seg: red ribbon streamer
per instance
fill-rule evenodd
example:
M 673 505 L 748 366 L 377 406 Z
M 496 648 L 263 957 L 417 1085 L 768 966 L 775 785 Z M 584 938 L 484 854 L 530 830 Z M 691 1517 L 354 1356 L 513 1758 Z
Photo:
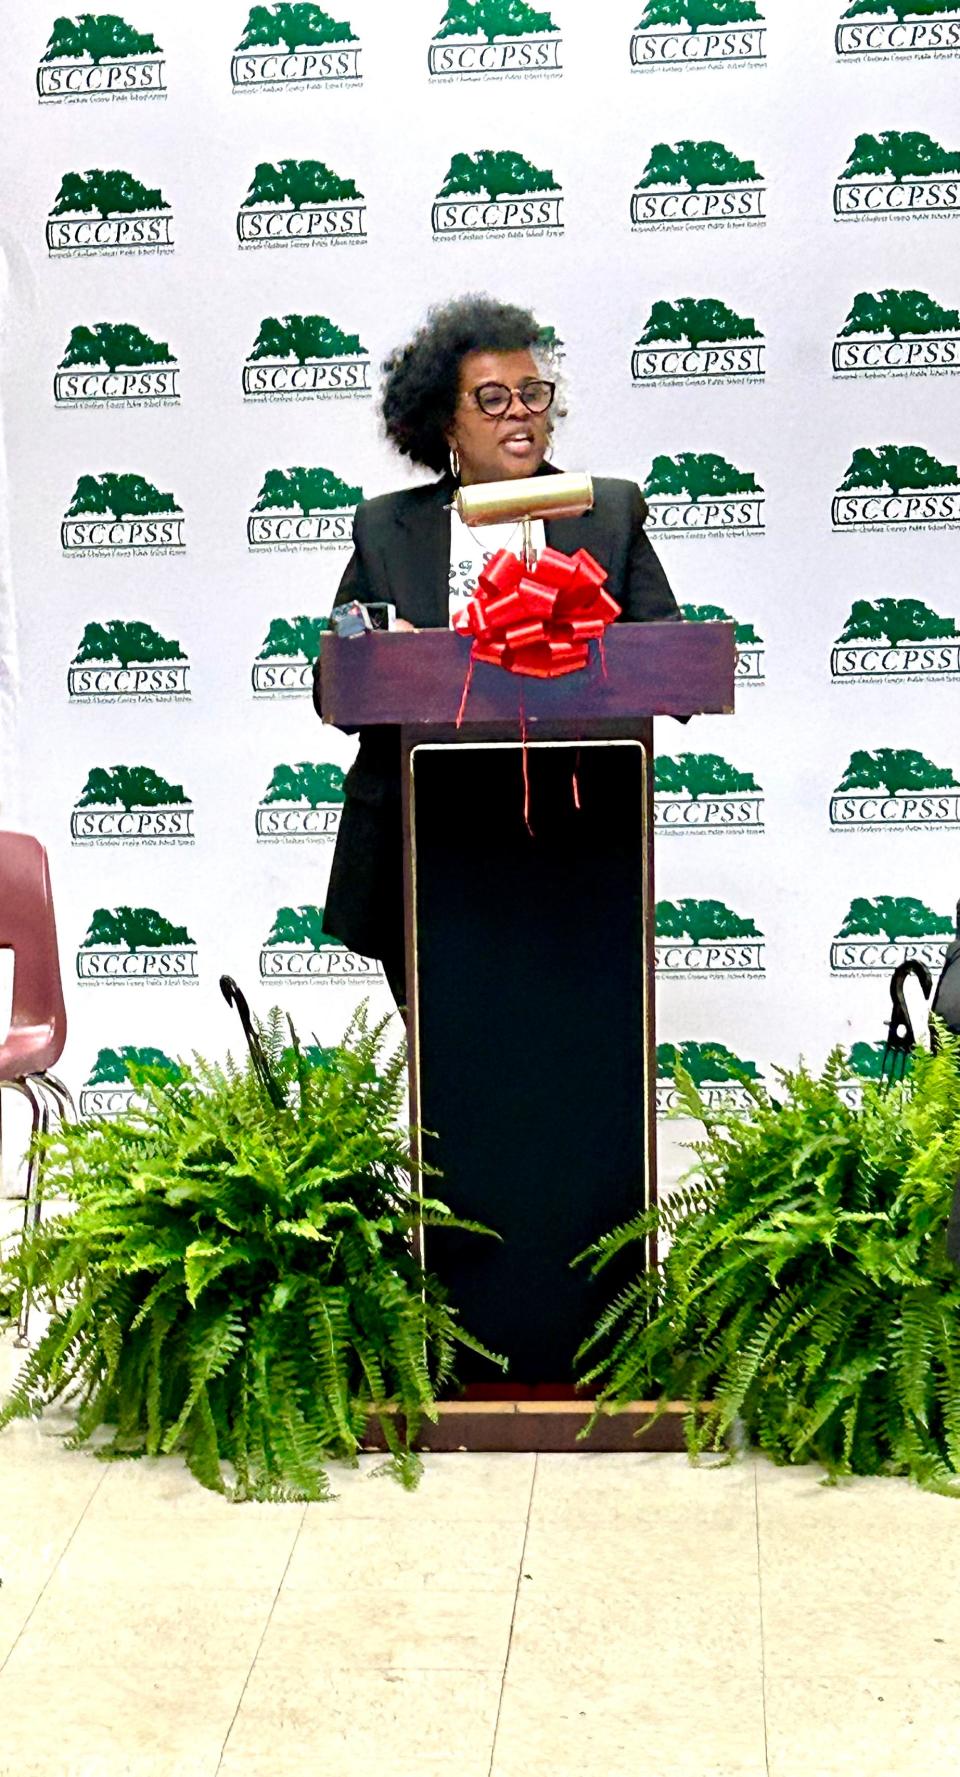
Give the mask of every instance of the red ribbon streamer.
M 524 821 L 528 834 L 533 838 L 534 832 L 530 819 L 530 786 L 526 715 L 522 688 L 520 694 L 520 706 L 519 713 L 520 717 L 522 772 L 524 792 L 523 811 Z

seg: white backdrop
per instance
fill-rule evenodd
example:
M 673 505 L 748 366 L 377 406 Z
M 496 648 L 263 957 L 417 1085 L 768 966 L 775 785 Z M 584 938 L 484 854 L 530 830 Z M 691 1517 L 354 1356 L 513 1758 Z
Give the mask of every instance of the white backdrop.
M 315 811 L 277 767 L 349 763 L 351 745 L 318 724 L 278 622 L 326 615 L 348 552 L 350 488 L 371 496 L 407 479 L 378 436 L 372 397 L 378 363 L 438 299 L 475 289 L 529 305 L 562 342 L 569 403 L 554 454 L 561 466 L 637 478 L 653 499 L 651 530 L 680 602 L 735 616 L 744 642 L 737 717 L 657 726 L 661 766 L 659 1039 L 720 1044 L 759 1067 L 883 1036 L 890 965 L 913 948 L 937 967 L 960 886 L 960 674 L 956 371 L 960 364 L 960 122 L 955 101 L 960 8 L 920 23 L 904 8 L 853 0 L 842 36 L 843 0 L 716 0 L 730 27 L 711 30 L 704 0 L 609 0 L 601 9 L 559 0 L 531 20 L 495 1 L 444 11 L 444 0 L 345 0 L 331 44 L 317 46 L 317 7 L 254 8 L 252 36 L 273 15 L 295 45 L 253 45 L 244 0 L 130 0 L 124 43 L 52 45 L 54 9 L 20 8 L 4 21 L 2 420 L 8 500 L 0 559 L 1 820 L 40 834 L 51 854 L 70 1028 L 63 1072 L 75 1089 L 90 1083 L 100 1049 L 221 1050 L 235 1036 L 216 978 L 233 972 L 259 1011 L 278 1001 L 322 1041 L 335 1037 L 363 993 L 386 1009 L 386 987 L 310 941 L 311 908 L 323 905 L 337 811 L 321 794 Z M 322 315 L 349 337 L 338 357 L 299 363 L 267 320 Z M 277 504 L 278 470 L 328 470 L 320 516 Z M 524 159 L 519 176 L 477 192 L 469 164 L 496 175 L 508 150 Z M 901 295 L 886 307 L 911 354 L 865 300 L 884 291 L 920 291 L 938 310 Z M 835 372 L 834 347 L 859 297 L 855 344 Z M 927 610 L 892 613 L 880 601 L 907 599 Z

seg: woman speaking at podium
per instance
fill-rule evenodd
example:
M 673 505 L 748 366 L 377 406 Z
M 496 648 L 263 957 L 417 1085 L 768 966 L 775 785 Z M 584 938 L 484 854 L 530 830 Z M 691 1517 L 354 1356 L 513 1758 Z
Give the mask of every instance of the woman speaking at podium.
M 334 602 L 387 603 L 395 608 L 397 628 L 446 628 L 474 590 L 485 559 L 501 548 L 517 548 L 518 525 L 486 526 L 478 533 L 465 526 L 450 506 L 457 486 L 556 473 L 546 458 L 552 435 L 556 385 L 539 344 L 541 330 L 531 312 L 483 296 L 467 296 L 432 310 L 415 337 L 386 360 L 381 412 L 387 436 L 399 452 L 440 479 L 360 503 L 354 520 L 354 547 Z M 358 757 L 345 778 L 345 800 L 325 905 L 324 929 L 352 950 L 381 959 L 394 998 L 405 1006 L 401 810 L 398 732 L 384 726 L 362 730 Z M 571 555 L 582 545 L 606 569 L 608 590 L 622 607 L 622 621 L 678 619 L 680 611 L 644 528 L 646 506 L 635 482 L 594 477 L 594 506 L 583 517 L 541 521 L 532 528 L 535 548 L 549 544 Z M 313 696 L 319 713 L 319 664 Z

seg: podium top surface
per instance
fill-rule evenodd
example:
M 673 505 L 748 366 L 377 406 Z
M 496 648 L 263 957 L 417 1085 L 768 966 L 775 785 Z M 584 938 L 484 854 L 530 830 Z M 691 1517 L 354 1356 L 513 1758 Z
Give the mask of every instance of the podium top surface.
M 570 723 L 585 733 L 592 724 L 640 722 L 654 715 L 732 714 L 734 704 L 735 645 L 733 623 L 656 622 L 612 625 L 605 635 L 603 662 L 595 643 L 585 669 L 551 681 L 522 677 L 486 663 L 476 663 L 460 729 L 466 739 L 470 728 L 508 723 L 515 730 L 521 698 L 527 726 L 562 727 Z M 447 727 L 456 723 L 469 664 L 470 640 L 447 629 L 415 632 L 371 632 L 355 637 L 324 636 L 321 655 L 321 701 L 324 722 L 349 730 L 372 725 Z

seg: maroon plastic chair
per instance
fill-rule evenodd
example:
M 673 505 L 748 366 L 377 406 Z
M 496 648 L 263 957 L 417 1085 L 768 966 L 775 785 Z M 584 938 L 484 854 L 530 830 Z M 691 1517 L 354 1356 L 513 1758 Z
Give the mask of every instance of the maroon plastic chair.
M 0 1046 L 0 1086 L 15 1090 L 29 1101 L 32 1117 L 32 1137 L 49 1130 L 51 1114 L 62 1116 L 74 1106 L 69 1090 L 50 1071 L 63 1052 L 67 1029 L 47 854 L 40 842 L 30 835 L 3 831 L 0 835 L 0 948 L 13 951 L 14 964 L 11 1024 Z M 32 1210 L 35 1226 L 41 1211 L 42 1160 L 32 1139 L 24 1198 L 24 1230 L 28 1226 Z M 30 1302 L 26 1298 L 21 1306 L 17 1344 L 26 1344 Z

